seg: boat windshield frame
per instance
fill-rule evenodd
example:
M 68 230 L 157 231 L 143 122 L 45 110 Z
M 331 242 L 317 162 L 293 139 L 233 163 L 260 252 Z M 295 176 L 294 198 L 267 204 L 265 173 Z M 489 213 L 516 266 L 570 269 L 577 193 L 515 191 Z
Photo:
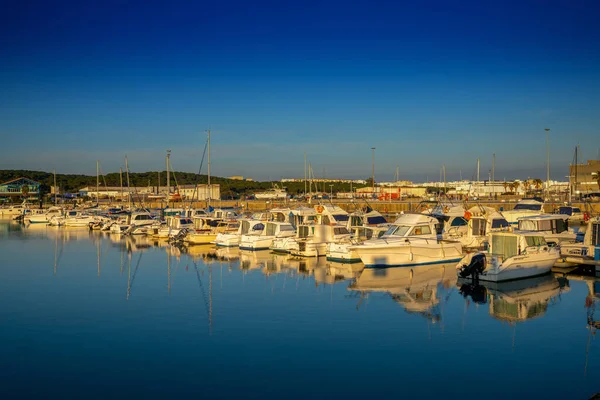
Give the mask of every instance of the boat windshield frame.
M 391 225 L 385 233 L 384 236 L 399 236 L 401 237 L 406 236 L 407 233 L 411 231 L 412 226 L 410 225 Z

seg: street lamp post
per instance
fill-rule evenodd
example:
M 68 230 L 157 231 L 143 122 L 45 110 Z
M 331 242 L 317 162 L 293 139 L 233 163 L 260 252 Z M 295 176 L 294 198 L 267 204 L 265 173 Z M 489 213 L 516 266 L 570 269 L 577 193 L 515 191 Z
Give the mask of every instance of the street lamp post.
M 376 148 L 375 147 L 371 147 L 372 153 L 372 192 L 374 197 L 375 195 L 375 189 L 374 171 L 374 152 Z
M 549 197 L 550 193 L 550 188 L 549 184 L 550 176 L 550 168 L 549 147 L 549 134 L 550 128 L 545 128 L 546 134 L 546 153 L 547 171 L 547 178 L 546 183 L 547 197 Z
M 333 191 L 332 193 L 333 184 L 328 185 L 330 186 L 330 199 L 333 199 Z

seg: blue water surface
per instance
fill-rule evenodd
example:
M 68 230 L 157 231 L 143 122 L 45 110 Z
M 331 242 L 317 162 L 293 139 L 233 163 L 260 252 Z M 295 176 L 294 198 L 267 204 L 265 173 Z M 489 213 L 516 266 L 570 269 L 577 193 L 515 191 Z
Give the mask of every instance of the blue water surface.
M 297 260 L 264 252 L 252 253 L 204 246 L 182 249 L 143 238 L 117 237 L 81 229 L 5 224 L 0 224 L 0 382 L 4 398 L 169 398 L 186 395 L 202 398 L 460 398 L 476 396 L 488 399 L 531 398 L 587 399 L 600 390 L 600 343 L 591 324 L 600 318 L 600 302 L 593 278 L 570 275 L 565 279 L 552 275 L 511 285 L 485 288 L 483 298 L 461 293 L 453 266 L 361 270 L 361 266 L 330 263 L 322 259 Z

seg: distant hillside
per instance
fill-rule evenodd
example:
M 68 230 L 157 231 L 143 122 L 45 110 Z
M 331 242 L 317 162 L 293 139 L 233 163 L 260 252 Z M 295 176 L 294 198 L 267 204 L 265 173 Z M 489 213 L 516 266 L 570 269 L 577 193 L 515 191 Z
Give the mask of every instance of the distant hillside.
M 270 188 L 280 182 L 273 182 L 243 181 L 211 176 L 211 183 L 221 185 L 221 196 L 234 198 Z M 42 183 L 42 193 L 49 193 L 54 180 L 53 173 L 40 171 L 20 170 L 0 170 L 0 183 L 20 177 L 26 177 Z M 56 174 L 56 181 L 62 192 L 77 192 L 83 187 L 96 185 L 96 176 L 69 174 Z M 171 185 L 205 184 L 209 181 L 207 175 L 199 175 L 195 173 L 183 172 L 171 172 Z M 158 172 L 145 172 L 143 173 L 129 173 L 130 186 L 158 186 Z M 100 186 L 120 186 L 120 173 L 110 173 L 100 177 Z M 287 182 L 285 186 L 290 194 L 294 195 L 304 193 L 304 182 Z M 331 187 L 327 183 L 320 190 L 327 192 L 350 191 L 350 184 L 336 183 Z M 160 173 L 161 186 L 166 186 L 166 170 Z M 126 174 L 123 173 L 123 185 L 127 187 Z M 361 185 L 353 185 L 358 188 Z

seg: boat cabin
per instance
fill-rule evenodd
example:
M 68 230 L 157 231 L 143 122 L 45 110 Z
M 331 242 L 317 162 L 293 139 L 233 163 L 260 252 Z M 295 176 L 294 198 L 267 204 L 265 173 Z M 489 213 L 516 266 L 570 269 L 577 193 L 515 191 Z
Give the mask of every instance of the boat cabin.
M 523 253 L 529 251 L 537 251 L 540 247 L 549 246 L 543 236 L 535 232 L 524 232 L 520 233 L 514 232 L 493 232 L 490 236 L 490 246 L 488 252 L 490 255 L 498 257 L 500 263 L 501 261 L 506 259 Z
M 518 219 L 518 230 L 523 231 L 545 232 L 546 233 L 557 234 L 568 231 L 568 216 L 561 214 L 547 214 L 543 215 L 522 217 Z
M 194 227 L 194 223 L 192 218 L 177 216 L 167 219 L 167 227 L 171 229 L 177 229 L 190 228 Z
M 241 221 L 238 230 L 238 235 L 245 235 L 250 234 L 259 235 L 263 231 L 265 227 L 265 223 L 263 221 L 251 219 L 245 219 Z
M 410 237 L 437 238 L 437 229 L 438 221 L 436 218 L 422 214 L 402 214 L 388 229 L 381 237 L 383 238 L 390 237 Z
M 291 223 L 285 222 L 280 222 L 270 221 L 266 223 L 266 226 L 261 236 L 271 236 L 275 237 L 284 236 L 293 236 L 295 232 L 295 229 Z

